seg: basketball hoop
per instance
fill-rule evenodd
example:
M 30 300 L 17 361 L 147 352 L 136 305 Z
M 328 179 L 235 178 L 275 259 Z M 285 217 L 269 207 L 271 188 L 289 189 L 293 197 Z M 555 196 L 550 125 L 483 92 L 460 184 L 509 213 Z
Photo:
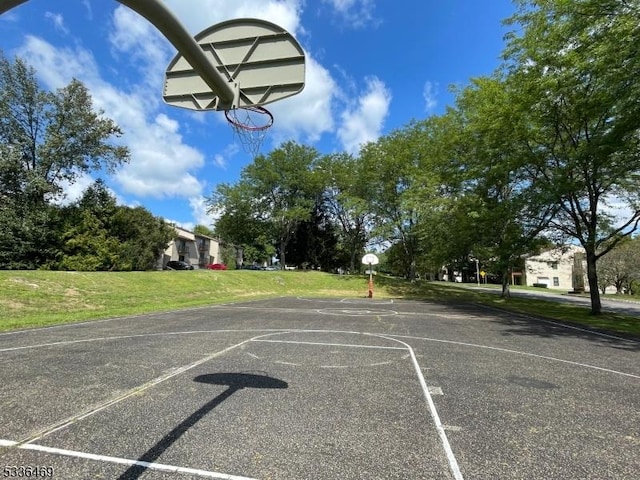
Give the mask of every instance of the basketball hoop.
M 265 107 L 254 105 L 256 106 L 242 106 L 235 109 L 225 110 L 225 117 L 232 127 L 245 152 L 257 156 L 267 131 L 273 124 L 273 115 Z

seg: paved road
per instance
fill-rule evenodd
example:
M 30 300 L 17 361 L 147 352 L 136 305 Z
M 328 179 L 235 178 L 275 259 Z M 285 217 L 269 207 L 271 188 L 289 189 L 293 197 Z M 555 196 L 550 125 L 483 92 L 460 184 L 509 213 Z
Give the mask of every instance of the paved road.
M 584 306 L 586 308 L 590 308 L 591 303 L 589 297 L 556 292 L 545 290 L 538 291 L 511 289 L 510 292 L 512 296 L 518 296 L 534 298 L 545 300 L 551 300 L 564 303 L 570 303 Z M 640 316 L 640 302 L 633 300 L 605 298 L 601 298 L 602 310 L 634 316 Z M 463 287 L 498 294 L 502 293 L 499 289 L 488 287 L 478 287 L 474 285 L 466 284 L 462 284 Z M 456 286 L 461 286 L 461 284 L 456 284 Z
M 48 328 L 0 335 L 0 468 L 5 476 L 30 466 L 49 467 L 59 479 L 178 479 L 215 478 L 233 480 L 262 479 L 630 479 L 640 470 L 640 343 L 476 307 L 404 301 L 284 298 Z

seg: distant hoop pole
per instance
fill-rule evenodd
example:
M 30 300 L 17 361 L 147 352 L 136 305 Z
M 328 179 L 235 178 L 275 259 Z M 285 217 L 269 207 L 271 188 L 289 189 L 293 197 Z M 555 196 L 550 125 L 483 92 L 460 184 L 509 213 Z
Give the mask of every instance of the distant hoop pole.
M 167 8 L 160 0 L 116 0 L 141 15 L 154 25 L 172 44 L 185 58 L 193 68 L 203 79 L 212 90 L 217 93 L 223 108 L 236 108 L 238 101 L 237 86 L 225 80 L 207 58 L 202 49 L 181 23 Z M 0 0 L 0 14 L 1 14 L 29 0 Z

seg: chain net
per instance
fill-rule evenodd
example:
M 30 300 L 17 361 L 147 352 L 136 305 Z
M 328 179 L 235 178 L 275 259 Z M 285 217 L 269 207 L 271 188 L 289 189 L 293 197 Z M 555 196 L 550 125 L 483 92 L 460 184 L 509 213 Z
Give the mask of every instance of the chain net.
M 259 106 L 248 106 L 224 111 L 227 120 L 233 129 L 236 137 L 243 147 L 244 151 L 254 157 L 258 155 L 262 144 L 268 129 L 273 125 L 273 115 L 266 108 Z

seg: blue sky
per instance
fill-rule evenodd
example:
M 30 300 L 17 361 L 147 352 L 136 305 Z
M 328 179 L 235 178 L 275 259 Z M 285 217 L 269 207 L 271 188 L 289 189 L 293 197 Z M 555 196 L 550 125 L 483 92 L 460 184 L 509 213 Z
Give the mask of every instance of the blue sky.
M 267 106 L 276 117 L 260 151 L 267 153 L 283 141 L 292 140 L 316 147 L 321 153 L 342 152 L 357 154 L 360 145 L 400 128 L 411 121 L 442 112 L 454 100 L 447 88 L 452 84 L 465 85 L 472 77 L 490 74 L 499 64 L 506 30 L 500 22 L 515 12 L 511 0 L 410 0 L 163 0 L 193 36 L 211 25 L 234 18 L 255 17 L 279 24 L 296 37 L 306 52 L 306 87 L 299 95 Z M 64 86 L 75 76 L 89 87 L 95 106 L 117 122 L 126 134 L 120 140 L 131 149 L 131 161 L 112 175 L 96 174 L 66 188 L 68 199 L 75 199 L 98 175 L 104 179 L 122 204 L 144 206 L 154 214 L 190 229 L 197 223 L 210 225 L 216 220 L 206 213 L 205 199 L 219 182 L 237 182 L 242 168 L 253 160 L 238 144 L 222 112 L 195 113 L 163 104 L 162 94 L 164 72 L 176 50 L 147 20 L 114 0 L 32 0 L 0 16 L 1 48 L 7 56 L 19 55 L 36 69 L 43 88 L 52 89 Z

